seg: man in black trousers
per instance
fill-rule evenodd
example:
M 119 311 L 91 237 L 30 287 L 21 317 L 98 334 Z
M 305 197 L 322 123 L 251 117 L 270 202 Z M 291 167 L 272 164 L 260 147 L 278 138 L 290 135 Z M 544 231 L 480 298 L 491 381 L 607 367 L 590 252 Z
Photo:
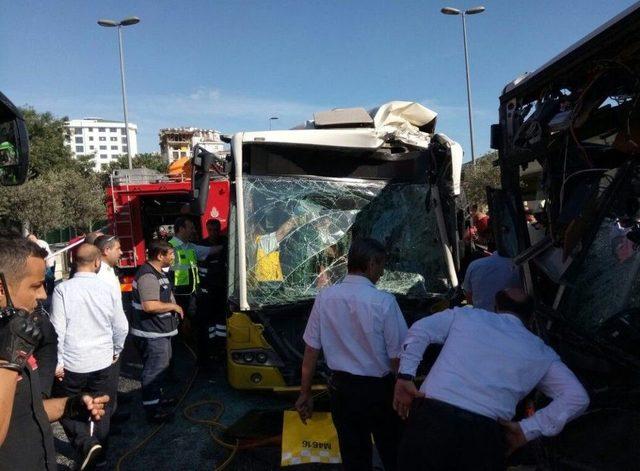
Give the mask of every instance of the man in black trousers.
M 533 313 L 533 300 L 520 289 L 513 288 L 499 292 L 495 297 L 495 312 L 474 308 L 452 308 L 424 318 L 413 324 L 402 347 L 401 359 L 393 406 L 403 418 L 408 419 L 399 451 L 399 468 L 415 470 L 505 470 L 505 455 L 541 435 L 550 436 L 558 434 L 567 422 L 584 412 L 589 403 L 589 397 L 579 381 L 552 349 L 525 327 Z M 535 388 L 554 400 L 549 405 L 539 410 L 532 416 L 517 422 L 512 421 L 516 405 Z M 442 344 L 443 348 L 430 372 L 418 391 L 412 381 L 428 344 Z
M 295 405 L 303 422 L 313 414 L 311 387 L 319 354 L 322 349 L 329 368 L 334 372 L 330 382 L 331 412 L 338 435 L 343 466 L 347 470 L 359 470 L 372 469 L 372 435 L 386 471 L 396 470 L 400 421 L 392 409 L 393 387 L 401 346 L 407 331 L 407 326 L 394 296 L 376 289 L 375 284 L 384 272 L 385 248 L 374 239 L 359 239 L 352 243 L 348 256 L 348 274 L 342 282 L 321 291 L 316 298 L 304 335 L 306 346 L 302 368 L 301 393 Z

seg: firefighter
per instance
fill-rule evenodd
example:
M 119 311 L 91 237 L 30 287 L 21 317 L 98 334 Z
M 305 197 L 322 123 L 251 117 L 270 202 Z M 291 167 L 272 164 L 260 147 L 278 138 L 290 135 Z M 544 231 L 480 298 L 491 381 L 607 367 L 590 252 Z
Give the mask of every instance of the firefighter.
M 198 268 L 197 265 L 198 261 L 204 261 L 208 256 L 217 254 L 222 251 L 222 246 L 207 246 L 197 245 L 192 242 L 196 235 L 196 229 L 193 221 L 186 217 L 178 217 L 174 223 L 174 237 L 168 241 L 175 250 L 175 262 L 172 268 L 173 274 L 173 282 L 175 293 L 178 298 L 178 303 L 185 308 L 185 313 L 192 311 L 192 304 L 193 297 L 199 284 Z
M 209 353 L 213 353 L 215 360 L 221 359 L 225 348 L 226 332 L 226 265 L 223 251 L 214 255 L 210 255 L 203 261 L 199 261 L 198 266 L 200 281 L 200 285 L 197 292 L 196 313 L 194 321 L 195 335 L 197 343 L 198 363 L 200 367 L 209 367 Z M 225 240 L 221 233 L 221 225 L 219 220 L 212 219 L 206 222 L 207 237 L 201 244 L 208 246 L 226 246 Z
M 197 314 L 196 295 L 200 282 L 198 271 L 198 261 L 204 262 L 210 256 L 214 256 L 222 251 L 222 246 L 209 246 L 197 245 L 192 242 L 196 236 L 196 229 L 192 219 L 180 216 L 174 223 L 174 237 L 168 240 L 175 252 L 175 261 L 172 267 L 174 291 L 177 303 L 181 306 L 185 314 L 190 320 L 193 318 L 199 352 L 197 361 L 201 364 L 206 364 L 206 359 L 200 354 L 201 346 L 203 351 L 206 344 L 198 340 L 198 332 L 202 329 Z M 207 300 L 203 299 L 201 310 L 212 308 L 206 305 Z M 175 377 L 175 370 L 172 362 L 169 374 Z

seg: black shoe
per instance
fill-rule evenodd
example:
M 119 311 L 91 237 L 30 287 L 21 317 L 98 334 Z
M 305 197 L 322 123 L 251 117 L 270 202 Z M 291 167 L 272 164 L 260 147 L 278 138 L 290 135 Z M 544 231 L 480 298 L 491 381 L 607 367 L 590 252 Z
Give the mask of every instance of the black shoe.
M 146 416 L 148 421 L 152 423 L 164 423 L 172 420 L 174 415 L 172 411 L 168 411 L 158 407 L 147 411 Z
M 113 424 L 117 424 L 122 423 L 128 421 L 131 417 L 131 413 L 129 412 L 123 412 L 117 411 L 116 413 L 111 416 L 111 423 Z
M 87 443 L 83 448 L 82 462 L 80 467 L 80 471 L 93 469 L 94 465 L 99 461 L 102 455 L 103 451 L 102 445 L 101 445 L 96 441 Z

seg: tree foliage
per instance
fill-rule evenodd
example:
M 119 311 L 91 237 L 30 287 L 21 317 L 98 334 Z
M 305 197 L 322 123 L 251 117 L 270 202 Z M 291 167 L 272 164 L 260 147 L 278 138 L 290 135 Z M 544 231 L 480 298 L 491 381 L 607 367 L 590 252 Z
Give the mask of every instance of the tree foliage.
M 158 153 L 140 153 L 133 156 L 132 163 L 133 168 L 146 168 L 155 170 L 161 173 L 167 173 L 168 162 Z M 111 162 L 105 171 L 110 174 L 114 170 L 128 168 L 128 155 L 121 155 L 117 161 Z
M 105 218 L 104 194 L 98 175 L 92 172 L 92 156 L 81 156 L 78 160 L 74 160 L 68 147 L 64 145 L 65 122 L 68 118 L 57 118 L 48 112 L 40 113 L 31 108 L 22 109 L 29 135 L 30 155 L 30 178 L 25 184 L 18 187 L 8 187 L 0 188 L 0 218 L 5 225 L 25 225 L 31 230 L 42 234 L 53 229 L 71 227 L 82 230 L 89 228 L 94 221 Z
M 499 167 L 493 165 L 498 156 L 496 150 L 485 154 L 477 159 L 475 165 L 469 162 L 463 165 L 462 176 L 462 186 L 465 192 L 467 200 L 470 206 L 476 204 L 481 207 L 486 207 L 487 203 L 486 196 L 486 187 L 489 186 L 495 188 L 500 188 L 500 172 Z
M 97 174 L 86 174 L 76 169 L 65 169 L 57 172 L 50 171 L 28 181 L 20 187 L 11 187 L 0 188 L 0 214 L 6 223 L 15 224 L 26 224 L 30 230 L 39 234 L 43 234 L 53 229 L 71 227 L 81 230 L 88 229 L 94 221 L 105 218 L 104 194 Z
M 71 150 L 64 144 L 65 124 L 68 118 L 57 118 L 48 112 L 40 113 L 30 107 L 21 108 L 29 134 L 30 160 L 29 164 L 31 177 L 36 177 L 50 171 L 56 171 L 67 168 L 76 168 L 76 163 L 72 157 Z

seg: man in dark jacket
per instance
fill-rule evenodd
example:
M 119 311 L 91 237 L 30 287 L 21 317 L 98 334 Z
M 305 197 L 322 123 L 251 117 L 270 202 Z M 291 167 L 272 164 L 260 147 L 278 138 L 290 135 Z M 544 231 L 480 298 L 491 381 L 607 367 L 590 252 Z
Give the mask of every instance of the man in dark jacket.
M 0 286 L 0 308 L 2 315 L 0 322 L 0 469 L 12 469 L 29 471 L 52 470 L 57 469 L 53 438 L 50 422 L 56 421 L 64 416 L 98 420 L 104 415 L 104 406 L 109 400 L 108 396 L 93 397 L 84 395 L 43 400 L 36 359 L 32 354 L 41 339 L 40 322 L 34 311 L 40 301 L 45 299 L 45 252 L 34 243 L 22 238 L 0 239 L 0 272 L 5 277 Z M 79 469 L 85 469 L 95 457 L 85 456 Z
M 171 418 L 172 414 L 164 408 L 171 405 L 173 401 L 162 398 L 162 386 L 172 355 L 171 338 L 178 334 L 178 322 L 184 315 L 182 308 L 176 303 L 170 282 L 164 270 L 172 266 L 175 258 L 174 248 L 167 242 L 162 240 L 153 240 L 148 248 L 148 261 L 138 269 L 133 283 L 132 304 L 134 311 L 130 332 L 143 359 L 142 384 L 142 400 L 149 422 L 162 422 Z

